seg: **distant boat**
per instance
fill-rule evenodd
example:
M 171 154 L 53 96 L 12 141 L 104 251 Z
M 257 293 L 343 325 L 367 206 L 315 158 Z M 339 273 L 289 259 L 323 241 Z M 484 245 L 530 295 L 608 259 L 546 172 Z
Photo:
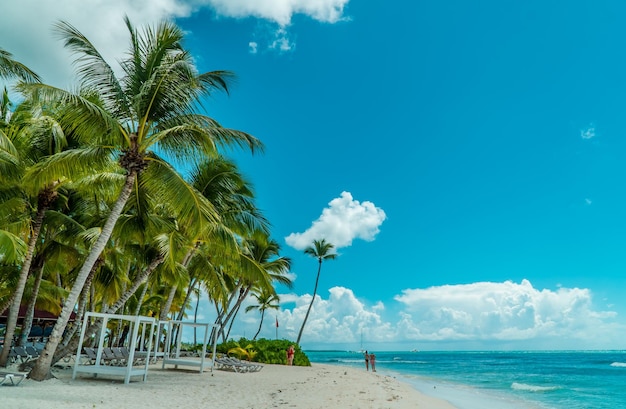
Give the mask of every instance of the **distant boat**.
M 418 349 L 414 349 L 409 352 L 415 352 L 413 353 L 418 352 L 420 351 Z
M 361 329 L 360 349 L 356 352 L 363 354 L 367 351 L 363 348 L 363 332 Z

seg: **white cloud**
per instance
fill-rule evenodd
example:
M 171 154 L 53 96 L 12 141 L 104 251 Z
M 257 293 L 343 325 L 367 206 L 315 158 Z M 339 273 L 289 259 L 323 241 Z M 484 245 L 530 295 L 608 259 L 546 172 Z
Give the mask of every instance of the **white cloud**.
M 593 308 L 591 292 L 587 289 L 571 288 L 560 288 L 556 291 L 535 289 L 529 281 L 524 280 L 519 284 L 508 281 L 503 283 L 484 282 L 462 285 L 450 285 L 420 289 L 407 289 L 395 298 L 405 306 L 402 318 L 402 337 L 416 340 L 433 341 L 525 341 L 548 340 L 556 345 L 566 339 L 584 345 L 589 345 L 601 339 L 598 334 L 606 335 L 605 342 L 616 341 L 615 326 L 612 322 L 617 314 L 609 311 L 597 311 Z
M 580 130 L 580 134 L 583 140 L 584 139 L 591 139 L 595 137 L 596 135 L 596 131 L 595 126 L 592 125 Z
M 617 313 L 610 311 L 599 311 L 593 307 L 591 290 L 575 288 L 560 288 L 555 291 L 535 289 L 530 282 L 524 280 L 519 284 L 511 282 L 480 282 L 471 284 L 438 286 L 424 289 L 407 289 L 395 297 L 397 302 L 392 306 L 379 301 L 370 304 L 358 297 L 351 289 L 337 286 L 317 295 L 302 337 L 303 347 L 312 349 L 337 348 L 356 350 L 361 347 L 361 334 L 364 348 L 377 350 L 430 349 L 618 349 L 623 345 L 622 339 L 626 326 L 617 322 Z M 259 337 L 274 339 L 276 335 L 275 319 L 279 321 L 278 338 L 296 339 L 311 299 L 311 294 L 300 295 L 289 293 L 281 295 L 281 309 L 268 311 Z M 259 311 L 244 313 L 245 307 L 251 303 L 246 299 L 230 335 L 234 339 L 244 336 L 252 337 L 259 327 Z M 201 318 L 213 322 L 214 314 L 205 297 L 201 304 Z
M 361 203 L 353 198 L 349 192 L 342 192 L 341 196 L 332 200 L 319 218 L 313 222 L 311 227 L 302 233 L 292 233 L 285 238 L 288 245 L 301 250 L 310 245 L 314 240 L 325 239 L 337 248 L 350 246 L 354 239 L 358 238 L 368 241 L 372 241 L 378 233 L 380 226 L 386 218 L 385 212 L 371 202 L 367 201 Z
M 290 25 L 292 17 L 296 14 L 303 14 L 321 22 L 332 23 L 336 23 L 344 18 L 344 9 L 350 0 L 256 0 L 252 1 L 248 0 L 202 0 L 202 4 L 207 4 L 213 7 L 219 14 L 229 17 L 242 18 L 250 16 L 272 21 L 283 27 Z
M 52 25 L 62 19 L 77 27 L 97 48 L 111 65 L 123 56 L 128 44 L 128 34 L 122 18 L 127 14 L 136 27 L 154 24 L 160 20 L 189 17 L 203 8 L 212 8 L 220 16 L 234 18 L 254 17 L 278 25 L 278 29 L 272 28 L 267 48 L 282 51 L 293 50 L 295 45 L 286 31 L 294 14 L 302 14 L 321 22 L 334 23 L 343 19 L 343 11 L 349 0 L 155 0 L 110 0 L 103 2 L 76 0 L 43 1 L 39 0 L 20 0 L 19 2 L 4 1 L 0 15 L 0 36 L 3 49 L 12 53 L 15 58 L 42 76 L 46 83 L 64 88 L 72 88 L 73 70 L 70 64 L 73 59 L 52 32 Z M 250 49 L 256 51 L 260 44 L 250 45 Z
M 273 41 L 269 44 L 268 48 L 272 50 L 276 50 L 280 52 L 287 52 L 295 50 L 295 42 L 290 39 L 290 36 L 286 29 L 280 28 L 274 32 L 274 36 Z
M 250 43 L 249 41 L 249 49 L 251 54 L 256 54 L 258 51 L 258 43 L 256 42 L 251 41 Z
M 73 71 L 70 64 L 73 59 L 52 31 L 52 25 L 60 20 L 69 22 L 87 36 L 109 62 L 113 63 L 123 55 L 128 43 L 128 33 L 123 21 L 124 14 L 128 16 L 136 27 L 155 23 L 160 20 L 168 18 L 187 17 L 194 11 L 189 2 L 178 0 L 110 0 L 106 2 L 87 2 L 79 0 L 60 0 L 54 1 L 22 0 L 18 2 L 4 2 L 0 16 L 0 36 L 3 40 L 2 47 L 13 54 L 16 59 L 25 64 L 42 76 L 45 82 L 65 88 L 72 86 Z

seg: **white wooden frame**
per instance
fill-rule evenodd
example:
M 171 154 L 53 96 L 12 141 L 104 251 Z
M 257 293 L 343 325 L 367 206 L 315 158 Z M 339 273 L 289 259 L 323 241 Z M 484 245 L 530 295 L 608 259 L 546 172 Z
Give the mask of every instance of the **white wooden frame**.
M 133 364 L 137 347 L 137 341 L 140 329 L 144 335 L 148 324 L 150 326 L 147 350 L 151 350 L 154 334 L 154 326 L 156 322 L 155 318 L 143 316 L 135 316 L 86 312 L 84 318 L 78 347 L 75 355 L 80 358 L 83 345 L 85 332 L 91 319 L 102 319 L 103 321 L 98 344 L 96 362 L 90 365 L 82 364 L 80 359 L 76 359 L 73 371 L 72 380 L 76 378 L 77 373 L 88 373 L 93 374 L 95 378 L 98 374 L 109 375 L 123 376 L 125 385 L 129 383 L 131 376 L 142 376 L 142 380 L 145 382 L 147 378 L 149 359 L 145 359 L 145 364 L 141 367 L 134 367 Z M 101 363 L 107 324 L 108 320 L 120 320 L 127 321 L 131 325 L 130 338 L 129 355 L 126 366 L 122 366 L 102 365 Z
M 165 365 L 173 365 L 177 369 L 179 365 L 195 367 L 199 367 L 199 372 L 202 373 L 207 366 L 206 357 L 206 349 L 210 334 L 212 328 L 218 326 L 213 324 L 178 321 L 171 320 L 167 322 L 168 327 L 164 353 L 163 358 L 162 368 L 165 369 Z M 203 344 L 199 359 L 189 359 L 181 356 L 181 351 L 182 333 L 184 327 L 188 327 L 204 329 Z M 212 356 L 210 362 L 210 368 L 212 372 L 215 365 L 216 345 L 216 334 L 212 341 Z M 172 336 L 175 328 L 177 331 L 176 341 L 172 342 Z

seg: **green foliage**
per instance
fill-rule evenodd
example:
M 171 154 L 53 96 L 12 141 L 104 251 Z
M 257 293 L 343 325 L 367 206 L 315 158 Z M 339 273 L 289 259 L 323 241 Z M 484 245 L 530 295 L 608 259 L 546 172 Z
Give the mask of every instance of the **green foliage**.
M 236 343 L 236 347 L 229 349 L 228 352 L 229 355 L 233 354 L 237 356 L 239 359 L 243 359 L 248 361 L 252 361 L 257 354 L 252 344 L 247 344 L 246 347 L 242 347 L 239 343 Z
M 230 340 L 217 346 L 217 353 L 232 354 L 242 345 L 246 345 L 245 350 L 257 352 L 251 359 L 254 362 L 273 364 L 287 364 L 286 351 L 290 345 L 294 345 L 295 352 L 293 365 L 298 366 L 311 366 L 310 362 L 308 358 L 298 345 L 291 341 L 283 339 L 279 340 L 269 340 L 264 338 L 256 340 L 249 340 L 242 338 L 238 341 Z

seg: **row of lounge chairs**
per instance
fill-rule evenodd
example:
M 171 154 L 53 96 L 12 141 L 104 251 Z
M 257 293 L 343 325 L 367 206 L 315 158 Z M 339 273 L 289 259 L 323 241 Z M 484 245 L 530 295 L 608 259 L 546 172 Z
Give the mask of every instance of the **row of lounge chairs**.
M 21 363 L 36 359 L 38 358 L 40 354 L 38 350 L 34 346 L 30 346 L 22 347 L 16 346 L 11 348 L 11 350 L 9 353 L 9 361 L 12 363 L 21 362 Z
M 238 359 L 230 357 L 223 357 L 221 358 L 215 358 L 215 364 L 217 369 L 226 370 L 240 373 L 255 372 L 260 371 L 263 367 L 263 365 L 258 364 L 250 362 L 242 361 Z
M 103 365 L 126 366 L 130 357 L 130 353 L 127 347 L 106 347 L 102 349 L 101 360 L 99 364 Z M 83 349 L 87 357 L 89 364 L 96 364 L 97 358 L 97 348 L 84 347 Z M 147 358 L 147 354 L 136 351 L 133 358 L 133 365 L 145 364 L 145 359 Z

